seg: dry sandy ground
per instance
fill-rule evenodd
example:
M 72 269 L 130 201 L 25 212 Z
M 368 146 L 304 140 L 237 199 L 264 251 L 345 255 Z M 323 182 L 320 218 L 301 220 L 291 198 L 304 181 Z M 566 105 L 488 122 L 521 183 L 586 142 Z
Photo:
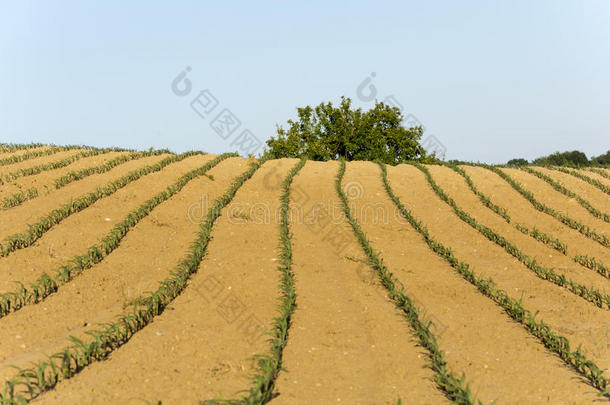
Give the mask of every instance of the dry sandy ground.
M 161 315 L 103 361 L 92 364 L 33 401 L 47 404 L 137 403 L 192 403 L 212 398 L 236 399 L 251 387 L 250 377 L 257 371 L 252 356 L 269 353 L 268 333 L 279 310 L 279 209 L 282 180 L 298 160 L 285 159 L 266 162 L 239 190 L 214 225 L 205 257 L 186 288 Z M 293 178 L 290 214 L 297 304 L 275 389 L 274 404 L 395 404 L 399 397 L 406 404 L 441 404 L 450 402 L 435 384 L 426 349 L 419 346 L 406 319 L 386 294 L 343 214 L 335 186 L 338 162 L 310 162 Z M 418 305 L 446 355 L 449 370 L 458 376 L 464 373 L 473 393 L 484 403 L 509 404 L 583 404 L 603 402 L 589 383 L 450 267 L 399 214 L 383 188 L 379 166 L 371 163 L 349 162 L 343 183 L 353 212 L 372 245 Z M 0 317 L 0 378 L 10 378 L 15 372 L 9 365 L 25 366 L 69 345 L 70 334 L 87 339 L 87 332 L 125 312 L 134 298 L 157 287 L 185 256 L 209 207 L 249 165 L 246 159 L 231 157 L 187 184 L 178 194 L 161 204 L 128 233 L 115 251 L 40 303 Z M 542 319 L 610 374 L 609 310 L 600 309 L 560 287 L 537 277 L 531 270 L 458 217 L 432 190 L 422 172 L 412 165 L 388 167 L 389 182 L 405 206 L 426 226 L 432 236 L 480 275 L 493 278 L 496 285 Z M 132 210 L 183 176 L 216 156 L 193 156 L 142 178 L 54 226 L 33 245 L 0 259 L 0 292 L 14 291 L 14 281 L 31 282 L 45 272 L 50 273 L 100 240 Z M 445 167 L 428 166 L 433 178 L 460 207 L 543 264 L 583 284 L 609 291 L 610 280 L 576 263 L 507 223 L 478 200 L 460 175 Z M 609 265 L 609 250 L 535 209 L 496 174 L 480 167 L 464 167 L 479 189 L 508 211 L 514 221 L 539 229 L 566 242 L 570 255 L 589 254 Z M 104 174 L 89 177 L 0 213 L 0 239 L 27 230 L 27 225 L 66 202 L 141 167 L 158 162 L 166 156 L 156 156 L 125 163 Z M 535 177 L 521 171 L 506 170 L 545 203 L 607 234 L 609 227 Z M 603 211 L 608 211 L 608 196 L 579 179 L 548 173 Z M 70 170 L 102 162 L 117 154 L 79 160 L 72 166 L 23 179 L 23 184 L 42 185 Z M 0 168 L 0 174 L 13 170 L 12 165 Z

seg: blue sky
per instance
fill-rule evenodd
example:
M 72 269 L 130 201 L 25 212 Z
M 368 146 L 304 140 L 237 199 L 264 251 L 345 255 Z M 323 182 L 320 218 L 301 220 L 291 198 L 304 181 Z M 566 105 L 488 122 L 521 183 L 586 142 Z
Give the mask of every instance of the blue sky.
M 0 142 L 37 142 L 143 148 L 198 149 L 214 152 L 237 150 L 246 135 L 263 141 L 274 135 L 276 126 L 296 116 L 296 108 L 351 96 L 357 106 L 370 109 L 375 101 L 367 101 L 373 94 L 380 101 L 391 95 L 403 106 L 403 112 L 417 118 L 446 149 L 446 158 L 501 163 L 518 156 L 530 159 L 559 150 L 583 150 L 589 157 L 610 150 L 610 1 L 508 1 L 243 2 L 59 1 L 0 1 Z M 217 133 L 211 126 L 217 115 L 226 116 L 225 108 L 241 123 L 234 133 Z M 209 115 L 198 115 L 190 105 L 205 89 L 217 101 Z M 188 66 L 191 93 L 180 97 L 172 91 L 172 81 Z M 358 87 L 367 77 L 372 79 L 359 91 Z

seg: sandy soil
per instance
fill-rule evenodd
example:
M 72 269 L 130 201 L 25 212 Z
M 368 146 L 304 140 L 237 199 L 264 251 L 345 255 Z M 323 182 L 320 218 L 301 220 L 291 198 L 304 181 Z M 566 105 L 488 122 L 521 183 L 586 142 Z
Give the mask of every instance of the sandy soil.
M 96 245 L 119 223 L 132 211 L 176 181 L 183 175 L 190 171 L 202 166 L 217 155 L 198 155 L 167 166 L 161 171 L 140 178 L 106 198 L 101 199 L 85 210 L 71 215 L 46 233 L 31 247 L 19 250 L 6 257 L 0 258 L 0 292 L 13 291 L 15 287 L 14 280 L 19 280 L 25 283 L 34 282 L 44 272 L 53 276 L 56 269 L 65 264 L 75 256 L 85 254 L 90 246 Z
M 172 310 L 161 315 L 148 327 L 136 335 L 132 341 L 114 353 L 109 361 L 97 364 L 42 400 L 47 404 L 60 399 L 96 400 L 101 403 L 137 403 L 134 398 L 155 402 L 160 399 L 165 403 L 196 403 L 200 400 L 218 397 L 238 398 L 238 391 L 249 389 L 250 383 L 248 377 L 254 372 L 251 356 L 269 351 L 265 333 L 270 330 L 273 317 L 277 315 L 278 284 L 277 257 L 276 245 L 269 241 L 278 241 L 279 229 L 274 214 L 279 205 L 280 183 L 268 184 L 269 175 L 284 176 L 297 161 L 285 159 L 267 163 L 240 189 L 229 206 L 224 209 L 214 228 L 208 252 L 190 286 L 172 303 Z M 193 308 L 199 308 L 198 316 L 194 316 Z M 116 373 L 117 368 L 122 370 L 122 375 Z M 132 375 L 127 380 L 123 375 Z
M 279 227 L 277 215 L 282 181 L 297 159 L 267 161 L 243 186 L 215 224 L 208 249 L 197 274 L 167 310 L 104 361 L 92 364 L 33 401 L 51 404 L 93 404 L 192 403 L 217 397 L 234 399 L 250 388 L 254 354 L 268 354 L 270 347 L 265 335 L 278 313 L 279 281 L 278 260 Z M 272 404 L 397 404 L 441 404 L 450 402 L 434 382 L 426 350 L 419 346 L 405 318 L 387 296 L 343 214 L 334 183 L 339 163 L 308 162 L 292 183 L 291 227 L 297 305 Z M 483 296 L 434 252 L 399 214 L 383 188 L 377 164 L 350 161 L 343 184 L 352 208 L 373 246 L 422 310 L 446 356 L 450 370 L 459 375 L 464 372 L 474 394 L 486 404 L 566 404 L 603 403 L 597 391 L 487 297 Z M 207 211 L 237 176 L 248 169 L 248 159 L 230 158 L 186 185 L 181 192 L 160 205 L 125 236 L 117 250 L 43 301 L 0 318 L 0 381 L 15 374 L 10 365 L 25 366 L 69 345 L 71 334 L 88 340 L 87 332 L 125 312 L 134 298 L 159 286 L 186 254 Z M 406 207 L 423 222 L 431 234 L 480 275 L 492 278 L 498 286 L 546 322 L 610 375 L 610 311 L 600 309 L 564 289 L 535 276 L 533 272 L 462 220 L 432 191 L 423 173 L 411 165 L 388 167 L 389 182 Z M 208 155 L 188 158 L 138 180 L 56 225 L 33 245 L 0 259 L 0 291 L 13 291 L 15 281 L 32 281 L 44 271 L 50 272 L 106 235 L 127 213 L 186 173 L 215 157 Z M 527 254 L 584 284 L 610 291 L 610 281 L 519 231 L 482 205 L 458 174 L 444 167 L 428 166 L 435 180 L 464 210 L 514 243 Z M 479 189 L 508 210 L 514 222 L 537 228 L 567 243 L 569 255 L 588 254 L 610 265 L 610 251 L 536 209 L 497 175 L 483 168 L 464 167 Z M 54 209 L 136 169 L 163 160 L 164 155 L 128 162 L 102 175 L 94 175 L 0 213 L 0 239 L 21 231 Z M 534 177 L 509 171 L 543 202 L 605 232 L 609 227 Z M 73 166 L 22 179 L 24 184 L 47 185 L 62 173 L 109 159 L 110 154 L 78 161 Z M 563 181 L 592 197 L 591 186 Z M 58 154 L 38 159 L 58 160 Z M 4 165 L 0 173 L 14 170 Z M 24 167 L 36 164 L 33 158 Z
M 200 177 L 188 183 L 180 193 L 158 207 L 142 221 L 123 240 L 120 247 L 112 253 L 101 263 L 88 270 L 40 304 L 26 307 L 1 319 L 2 323 L 0 349 L 0 379 L 15 372 L 6 366 L 10 364 L 24 364 L 29 361 L 39 359 L 45 354 L 50 354 L 69 344 L 68 337 L 73 335 L 88 339 L 84 332 L 95 328 L 98 323 L 113 321 L 133 299 L 147 291 L 156 289 L 159 282 L 166 278 L 180 260 L 184 257 L 198 230 L 198 218 L 188 214 L 192 207 L 199 207 L 203 197 L 215 198 L 225 191 L 233 177 L 245 170 L 244 159 L 235 158 L 223 162 L 209 172 L 215 178 Z
M 413 166 L 407 165 L 400 165 L 395 168 L 388 167 L 388 175 L 395 192 L 401 199 L 406 207 L 427 226 L 430 232 L 438 241 L 451 248 L 457 257 L 474 267 L 478 273 L 484 277 L 490 277 L 515 300 L 523 299 L 522 304 L 533 312 L 540 311 L 539 317 L 557 331 L 569 339 L 575 348 L 582 343 L 583 352 L 604 369 L 610 372 L 610 340 L 606 345 L 607 331 L 610 326 L 610 318 L 609 311 L 598 308 L 562 288 L 539 278 L 527 267 L 456 216 L 448 205 L 437 197 L 429 186 L 422 172 Z
M 477 167 L 461 166 L 469 175 L 477 188 L 486 195 L 494 202 L 507 209 L 514 223 L 524 224 L 530 229 L 536 228 L 545 233 L 559 239 L 568 246 L 568 252 L 571 256 L 577 254 L 593 256 L 610 265 L 610 252 L 600 244 L 563 224 L 553 217 L 537 210 L 523 197 L 507 183 L 496 174 L 483 168 Z
M 436 404 L 448 402 L 436 388 L 422 348 L 417 346 L 407 323 L 377 285 L 372 284 L 366 276 L 371 270 L 355 260 L 364 260 L 364 254 L 340 211 L 339 199 L 334 188 L 334 178 L 339 165 L 335 162 L 330 163 L 308 162 L 294 181 L 294 196 L 301 200 L 307 214 L 316 202 L 325 206 L 327 215 L 310 224 L 305 221 L 295 221 L 292 228 L 294 233 L 294 270 L 297 280 L 298 307 L 284 354 L 286 372 L 280 375 L 277 385 L 278 396 L 272 404 L 299 404 L 322 403 L 377 404 L 395 403 L 401 397 L 405 403 Z
M 55 191 L 54 180 L 63 176 L 72 171 L 77 171 L 85 168 L 97 166 L 126 153 L 122 152 L 110 152 L 108 153 L 80 159 L 66 167 L 42 172 L 38 174 L 19 178 L 10 183 L 0 186 L 0 199 L 10 196 L 15 193 L 35 187 L 38 189 L 39 195 L 45 195 Z M 53 159 L 56 155 L 48 156 L 49 162 L 60 159 Z M 9 173 L 7 170 L 0 173 Z M 73 155 L 79 152 L 72 152 Z M 36 166 L 37 164 L 28 167 Z
M 40 147 L 20 150 L 9 152 L 4 152 L 0 153 L 0 159 L 4 159 L 9 158 L 15 156 L 22 156 L 29 152 L 36 152 L 46 150 L 50 148 L 47 146 L 42 146 Z M 4 166 L 0 166 L 3 170 L 12 166 L 14 165 L 2 165 Z M 35 159 L 37 158 L 31 158 L 33 159 L 29 159 L 30 162 Z
M 587 176 L 597 180 L 603 184 L 607 185 L 606 186 L 610 187 L 610 179 L 606 178 L 599 174 L 590 170 L 578 170 L 580 173 Z
M 30 200 L 19 206 L 5 211 L 0 211 L 0 240 L 4 240 L 7 237 L 16 233 L 21 233 L 28 230 L 27 224 L 35 223 L 42 217 L 47 215 L 53 210 L 68 202 L 72 199 L 78 198 L 103 186 L 110 182 L 128 174 L 130 172 L 151 164 L 154 164 L 168 156 L 160 156 L 149 157 L 129 162 L 114 168 L 106 173 L 90 176 L 66 186 L 45 196 Z
M 552 268 L 579 283 L 588 286 L 594 286 L 600 290 L 610 292 L 610 280 L 597 273 L 578 264 L 568 257 L 553 249 L 547 245 L 529 236 L 524 234 L 492 211 L 484 206 L 470 189 L 461 175 L 447 167 L 441 166 L 430 166 L 429 170 L 437 183 L 450 197 L 454 199 L 459 207 L 471 215 L 480 223 L 490 228 L 500 235 L 504 237 L 516 246 L 523 252 L 536 260 L 541 265 Z
M 395 212 L 395 206 L 387 196 L 380 180 L 380 169 L 375 163 L 349 163 L 344 183 L 354 182 L 362 185 L 362 196 L 351 200 L 352 208 L 375 250 L 379 251 L 389 269 L 404 283 L 407 292 L 423 310 L 427 317 L 435 323 L 434 331 L 441 347 L 447 354 L 450 369 L 458 376 L 463 372 L 468 376 L 473 391 L 485 404 L 494 401 L 499 404 L 563 403 L 567 404 L 595 400 L 595 390 L 589 386 L 521 326 L 513 321 L 503 310 L 455 272 L 446 261 L 429 249 L 422 237 Z M 404 192 L 405 187 L 413 186 L 407 179 L 402 186 L 392 183 L 396 193 Z
M 562 184 L 568 189 L 587 201 L 595 208 L 610 215 L 610 196 L 599 189 L 583 180 L 571 175 L 555 170 L 540 167 L 534 169 L 547 175 Z
M 550 207 L 590 227 L 600 234 L 610 237 L 610 224 L 605 222 L 601 219 L 595 217 L 583 207 L 574 199 L 563 195 L 543 180 L 522 170 L 516 169 L 506 169 L 501 169 L 522 185 L 525 189 L 530 191 L 537 200 Z M 605 209 L 605 206 L 600 209 Z

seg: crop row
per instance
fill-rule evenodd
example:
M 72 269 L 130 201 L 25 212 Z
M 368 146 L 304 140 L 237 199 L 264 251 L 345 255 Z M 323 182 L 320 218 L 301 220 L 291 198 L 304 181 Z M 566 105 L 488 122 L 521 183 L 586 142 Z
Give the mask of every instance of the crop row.
M 0 294 L 0 318 L 27 305 L 38 303 L 72 280 L 86 270 L 101 262 L 117 248 L 123 239 L 140 221 L 146 217 L 158 206 L 182 190 L 184 186 L 192 180 L 204 174 L 224 160 L 235 155 L 231 153 L 219 156 L 200 167 L 185 174 L 167 188 L 132 211 L 105 236 L 99 244 L 90 247 L 86 253 L 75 256 L 56 270 L 54 275 L 42 274 L 37 281 L 26 287 L 23 283 L 18 283 L 19 287 L 17 291 Z
M 131 312 L 118 317 L 116 321 L 101 325 L 101 329 L 88 332 L 92 339 L 86 342 L 73 336 L 69 337 L 72 343 L 63 350 L 50 356 L 44 361 L 35 362 L 31 367 L 19 369 L 15 376 L 6 382 L 4 390 L 0 395 L 0 402 L 12 404 L 24 403 L 52 388 L 61 380 L 70 378 L 92 363 L 106 358 L 110 353 L 130 340 L 133 335 L 148 325 L 154 318 L 162 313 L 166 308 L 187 286 L 192 275 L 196 273 L 206 251 L 214 224 L 221 214 L 221 210 L 230 203 L 237 191 L 256 171 L 264 163 L 264 159 L 252 163 L 248 169 L 234 180 L 228 190 L 214 202 L 204 221 L 200 226 L 200 230 L 187 255 L 177 265 L 156 291 L 146 293 L 136 299 Z
M 567 253 L 567 245 L 559 240 L 548 235 L 539 230 L 535 227 L 531 230 L 524 224 L 515 223 L 515 226 L 518 230 L 525 234 L 530 236 L 539 241 L 566 255 Z
M 113 159 L 101 165 L 85 168 L 76 172 L 73 171 L 54 180 L 54 184 L 56 189 L 63 187 L 73 182 L 94 174 L 99 174 L 107 172 L 119 165 L 138 159 L 151 156 L 156 156 L 168 152 L 164 150 L 150 152 L 133 152 L 128 155 L 123 155 Z M 39 196 L 39 191 L 34 187 L 24 191 L 18 192 L 4 198 L 0 204 L 0 209 L 6 209 L 13 208 L 22 204 L 26 201 L 30 200 Z
M 585 267 L 598 272 L 598 273 L 607 278 L 610 278 L 610 270 L 600 261 L 594 257 L 590 257 L 586 255 L 578 255 L 578 254 L 573 257 L 573 260 Z
M 144 176 L 161 170 L 168 165 L 174 163 L 178 162 L 190 156 L 202 154 L 202 152 L 189 152 L 179 155 L 172 155 L 153 165 L 149 165 L 133 171 L 128 174 L 105 185 L 79 198 L 74 199 L 67 203 L 52 211 L 33 225 L 28 225 L 28 231 L 10 236 L 0 246 L 0 257 L 6 256 L 18 249 L 22 249 L 30 246 L 55 225 L 59 223 L 71 215 L 85 209 L 97 201 L 111 195 L 120 189 Z
M 470 269 L 470 265 L 456 258 L 450 248 L 446 247 L 432 237 L 426 227 L 408 211 L 393 191 L 388 180 L 386 167 L 383 163 L 379 163 L 383 182 L 385 190 L 396 206 L 401 214 L 416 231 L 421 235 L 431 250 L 447 261 L 456 272 L 467 281 L 473 285 L 482 293 L 504 309 L 510 317 L 524 326 L 528 332 L 537 338 L 543 345 L 556 354 L 568 365 L 572 367 L 588 380 L 596 388 L 600 391 L 600 395 L 610 398 L 610 381 L 604 377 L 602 370 L 592 361 L 588 359 L 581 352 L 580 347 L 573 351 L 568 339 L 552 330 L 543 320 L 536 320 L 536 315 L 522 305 L 520 301 L 514 300 L 504 291 L 497 287 L 491 278 L 483 279 Z
M 561 184 L 550 177 L 539 171 L 533 169 L 529 167 L 524 167 L 521 169 L 543 180 L 554 188 L 554 189 L 568 197 L 576 199 L 580 205 L 584 208 L 595 217 L 603 220 L 606 222 L 610 222 L 610 215 L 602 212 L 593 206 L 587 201 Z
M 63 146 L 59 147 L 53 146 L 48 149 L 37 151 L 27 151 L 20 155 L 14 155 L 1 159 L 0 160 L 0 166 L 3 166 L 17 163 L 39 157 L 52 155 L 64 151 L 79 149 L 81 146 Z
M 606 248 L 610 247 L 610 240 L 604 235 L 598 234 L 596 231 L 572 218 L 557 211 L 536 200 L 532 193 L 523 187 L 505 172 L 494 166 L 484 165 L 479 165 L 497 174 L 531 203 L 533 207 L 539 211 L 551 216 L 557 220 L 571 228 L 576 230 L 585 236 L 597 242 Z
M 5 210 L 22 204 L 26 201 L 38 197 L 39 193 L 37 188 L 33 187 L 26 190 L 15 193 L 2 199 L 2 201 L 0 204 L 0 209 Z
M 507 223 L 512 224 L 521 232 L 541 242 L 546 244 L 564 254 L 568 253 L 566 244 L 546 234 L 534 227 L 531 231 L 525 224 L 512 223 L 508 210 L 492 202 L 490 198 L 478 190 L 470 177 L 463 169 L 456 165 L 452 164 L 444 164 L 448 167 L 452 169 L 462 176 L 471 190 L 485 206 L 503 218 Z
M 556 166 L 558 167 L 550 167 L 553 169 L 564 173 L 569 174 L 586 182 L 592 185 L 607 194 L 610 194 L 610 187 L 609 187 L 602 183 L 598 180 L 583 174 L 576 170 Z
M 505 251 L 515 257 L 541 279 L 549 281 L 592 303 L 601 308 L 610 308 L 610 295 L 600 292 L 593 287 L 586 287 L 568 278 L 563 274 L 558 274 L 554 269 L 545 267 L 537 263 L 538 262 L 519 250 L 519 248 L 502 236 L 498 234 L 490 228 L 480 223 L 457 205 L 453 199 L 449 197 L 433 179 L 428 169 L 418 163 L 414 163 L 424 174 L 430 186 L 440 199 L 450 206 L 458 217 L 463 221 L 478 231 L 490 241 L 505 249 Z
M 37 148 L 44 146 L 50 146 L 39 143 L 24 144 L 4 143 L 0 143 L 0 152 L 4 153 L 5 152 L 13 152 L 17 151 L 22 150 Z
M 604 277 L 610 278 L 610 272 L 607 267 L 598 259 L 584 255 L 577 254 L 573 256 L 568 256 L 568 248 L 567 244 L 558 239 L 543 232 L 534 227 L 530 229 L 524 224 L 514 223 L 513 225 L 520 231 L 547 245 L 566 256 L 570 258 L 577 263 L 589 269 L 596 271 Z M 466 172 L 454 165 L 448 165 L 464 177 L 471 190 L 477 195 L 483 196 L 489 203 L 493 205 L 503 212 L 507 212 L 505 208 L 500 207 L 492 203 L 490 199 L 478 190 Z
M 271 346 L 270 354 L 259 354 L 254 356 L 257 366 L 257 372 L 252 378 L 253 384 L 248 393 L 238 400 L 228 400 L 216 399 L 201 401 L 204 405 L 265 404 L 274 398 L 275 383 L 279 374 L 282 370 L 283 350 L 287 343 L 293 315 L 296 309 L 296 301 L 295 278 L 292 268 L 292 246 L 289 217 L 290 192 L 293 179 L 306 164 L 306 160 L 302 159 L 291 169 L 281 185 L 282 193 L 280 200 L 280 216 L 279 259 L 278 270 L 280 274 L 280 285 L 279 314 L 274 319 L 269 341 Z
M 71 183 L 92 175 L 106 173 L 117 166 L 130 161 L 152 156 L 157 156 L 163 154 L 173 154 L 166 150 L 154 150 L 156 151 L 144 152 L 134 152 L 120 156 L 100 165 L 83 169 L 78 171 L 73 171 L 54 180 L 54 185 L 57 190 Z
M 6 182 L 10 182 L 22 177 L 30 176 L 38 174 L 42 172 L 65 167 L 83 158 L 104 154 L 115 151 L 123 151 L 120 149 L 115 148 L 111 149 L 98 149 L 82 151 L 76 154 L 66 158 L 48 163 L 17 170 L 3 175 L 0 179 L 0 185 Z
M 503 218 L 507 223 L 511 223 L 511 219 L 506 208 L 501 207 L 493 203 L 491 199 L 477 189 L 472 180 L 463 169 L 456 165 L 448 164 L 446 165 L 455 171 L 463 177 L 471 190 L 479 199 L 484 205 Z
M 339 171 L 337 175 L 335 185 L 341 201 L 343 210 L 362 248 L 367 255 L 369 264 L 379 277 L 381 283 L 386 289 L 389 297 L 404 315 L 413 330 L 415 336 L 419 342 L 429 353 L 430 366 L 435 373 L 434 379 L 437 385 L 445 394 L 449 398 L 457 404 L 474 404 L 475 401 L 468 385 L 464 386 L 466 377 L 463 373 L 461 378 L 457 378 L 453 373 L 448 370 L 444 354 L 440 349 L 434 335 L 430 330 L 431 322 L 424 323 L 419 314 L 419 310 L 411 298 L 406 295 L 403 284 L 387 269 L 379 255 L 371 246 L 365 234 L 351 212 L 348 199 L 341 185 L 345 171 L 345 161 L 341 159 Z
M 607 172 L 601 169 L 595 168 L 589 168 L 589 170 L 593 172 L 598 174 L 607 179 L 610 179 L 610 174 Z

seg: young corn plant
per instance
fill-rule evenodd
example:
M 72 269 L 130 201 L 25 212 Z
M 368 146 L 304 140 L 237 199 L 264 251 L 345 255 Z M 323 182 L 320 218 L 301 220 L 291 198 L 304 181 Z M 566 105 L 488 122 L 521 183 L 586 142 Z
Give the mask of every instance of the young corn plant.
M 13 194 L 11 196 L 5 197 L 0 205 L 0 208 L 6 210 L 20 205 L 27 201 L 37 197 L 39 194 L 37 188 L 32 188 Z
M 585 255 L 575 255 L 573 260 L 590 269 L 596 271 L 603 276 L 610 279 L 610 271 L 607 266 L 606 266 L 596 258 Z
M 603 212 L 594 207 L 587 201 L 580 196 L 568 189 L 560 183 L 556 181 L 549 176 L 541 172 L 530 167 L 521 167 L 521 170 L 525 171 L 541 179 L 553 187 L 555 190 L 568 197 L 576 199 L 576 201 L 592 215 L 597 218 L 601 219 L 606 222 L 610 222 L 610 215 Z
M 131 212 L 104 237 L 98 245 L 90 247 L 86 253 L 74 256 L 68 263 L 59 267 L 53 276 L 43 273 L 36 282 L 32 283 L 27 288 L 19 282 L 19 289 L 13 292 L 4 293 L 0 294 L 0 318 L 27 305 L 39 303 L 86 270 L 101 262 L 117 248 L 123 239 L 140 221 L 146 217 L 158 206 L 178 193 L 192 180 L 203 175 L 224 160 L 237 155 L 233 153 L 227 153 L 219 156 L 211 160 L 199 168 L 191 171 L 182 176 L 178 180 Z
M 524 326 L 527 331 L 536 338 L 548 349 L 556 354 L 568 365 L 588 380 L 590 384 L 598 390 L 600 395 L 610 400 L 610 380 L 603 375 L 603 371 L 592 361 L 582 354 L 580 347 L 573 351 L 568 339 L 552 330 L 548 325 L 541 320 L 536 320 L 536 315 L 522 305 L 521 300 L 516 300 L 512 298 L 504 291 L 496 286 L 495 282 L 490 278 L 483 279 L 472 270 L 470 265 L 458 259 L 454 254 L 451 249 L 436 241 L 419 219 L 415 217 L 405 207 L 392 189 L 388 179 L 386 166 L 379 162 L 383 184 L 388 195 L 392 200 L 401 214 L 415 231 L 419 233 L 432 251 L 448 262 L 451 267 L 463 278 L 474 286 L 483 294 L 505 310 L 510 317 Z
M 419 342 L 429 353 L 430 366 L 435 373 L 434 380 L 441 391 L 454 402 L 460 404 L 474 404 L 475 400 L 468 385 L 464 385 L 466 378 L 464 374 L 459 379 L 448 369 L 444 354 L 440 349 L 434 335 L 430 330 L 431 322 L 424 323 L 419 315 L 419 311 L 412 299 L 405 294 L 403 285 L 387 268 L 378 254 L 371 246 L 364 232 L 352 214 L 349 205 L 349 200 L 342 188 L 342 182 L 346 167 L 344 160 L 340 160 L 340 166 L 335 183 L 336 189 L 342 204 L 343 211 L 369 261 L 369 265 L 378 275 L 381 283 L 386 289 L 389 297 L 404 315 Z
M 186 257 L 179 262 L 168 278 L 164 280 L 156 291 L 139 296 L 131 311 L 120 316 L 113 322 L 99 325 L 100 329 L 87 332 L 93 338 L 88 341 L 71 339 L 72 343 L 63 350 L 50 356 L 47 361 L 39 361 L 27 368 L 19 370 L 6 384 L 4 391 L 0 393 L 0 402 L 16 404 L 23 399 L 29 401 L 53 387 L 61 380 L 70 378 L 95 361 L 103 360 L 113 351 L 125 344 L 136 333 L 152 322 L 155 317 L 162 313 L 173 300 L 187 287 L 189 279 L 197 272 L 211 238 L 211 231 L 223 208 L 227 206 L 244 183 L 253 176 L 256 171 L 267 159 L 263 159 L 252 162 L 248 170 L 237 177 L 226 192 L 216 200 L 213 206 L 208 212 L 204 221 L 200 226 L 200 230 Z M 34 374 L 43 376 L 41 381 L 35 381 L 30 377 Z
M 9 236 L 0 246 L 0 257 L 7 256 L 16 250 L 26 248 L 30 246 L 37 241 L 40 237 L 54 226 L 73 214 L 82 211 L 101 199 L 109 196 L 129 184 L 149 174 L 160 171 L 167 166 L 185 159 L 191 156 L 202 154 L 202 152 L 188 152 L 183 154 L 170 156 L 153 165 L 149 165 L 133 171 L 128 174 L 113 181 L 102 187 L 97 188 L 96 190 L 69 202 L 52 211 L 33 225 L 28 225 L 28 231 L 22 233 Z
M 517 259 L 541 279 L 546 280 L 566 289 L 572 293 L 593 304 L 600 308 L 606 309 L 610 309 L 610 295 L 600 291 L 593 287 L 587 287 L 576 282 L 568 278 L 563 274 L 558 273 L 553 269 L 538 264 L 536 260 L 521 252 L 518 247 L 488 227 L 480 223 L 457 205 L 453 199 L 449 197 L 433 179 L 428 169 L 418 163 L 413 164 L 424 173 L 428 182 L 432 189 L 439 198 L 452 208 L 457 216 L 492 242 L 505 249 L 505 251 Z

